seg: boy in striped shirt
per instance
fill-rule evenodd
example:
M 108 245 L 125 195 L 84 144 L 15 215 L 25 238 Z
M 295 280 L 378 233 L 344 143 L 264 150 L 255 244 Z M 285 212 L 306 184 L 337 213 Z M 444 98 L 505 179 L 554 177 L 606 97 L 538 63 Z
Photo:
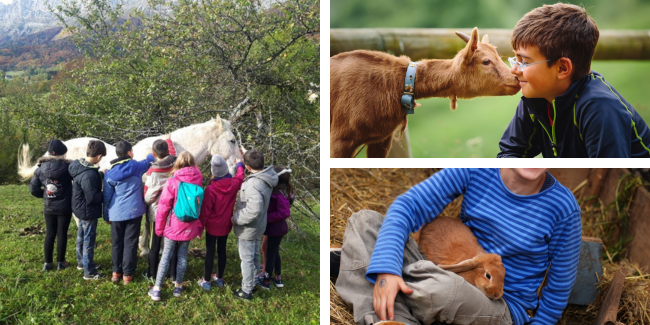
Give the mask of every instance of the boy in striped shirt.
M 544 169 L 444 169 L 397 198 L 382 221 L 381 215 L 373 211 L 362 211 L 348 220 L 341 259 L 340 273 L 336 285 L 340 296 L 353 307 L 356 323 L 366 324 L 388 319 L 411 323 L 434 321 L 463 324 L 485 321 L 506 324 L 555 324 L 561 316 L 576 278 L 582 231 L 579 206 L 570 190 L 560 184 Z M 427 261 L 422 261 L 416 245 L 408 235 L 434 219 L 452 200 L 464 194 L 460 217 L 487 252 L 501 255 L 506 271 L 503 298 L 491 301 L 477 289 L 455 275 L 441 269 Z M 538 300 L 537 292 L 549 267 L 547 284 Z M 364 261 L 364 248 L 368 248 L 368 261 Z M 530 317 L 526 311 L 535 311 L 535 317 Z

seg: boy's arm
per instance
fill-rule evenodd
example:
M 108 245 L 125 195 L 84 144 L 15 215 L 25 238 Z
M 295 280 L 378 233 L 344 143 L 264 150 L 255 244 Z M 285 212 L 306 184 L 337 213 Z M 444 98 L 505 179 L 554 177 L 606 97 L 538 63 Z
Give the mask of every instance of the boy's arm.
M 136 169 L 139 175 L 143 175 L 150 167 L 151 163 L 155 161 L 155 159 L 151 153 L 149 153 L 146 158 L 145 160 L 140 161 L 136 161 Z
M 255 181 L 252 185 L 253 189 L 248 190 L 246 193 L 246 204 L 245 208 L 238 213 L 233 216 L 233 223 L 237 225 L 246 225 L 252 222 L 258 218 L 263 214 L 264 200 L 261 187 L 265 185 L 260 185 L 261 181 Z
M 634 137 L 635 131 L 632 125 L 632 118 L 621 102 L 616 99 L 596 99 L 585 104 L 585 106 L 577 120 L 579 121 L 578 128 L 584 140 L 584 143 L 590 158 L 629 158 L 631 151 L 631 132 Z
M 41 185 L 43 185 L 40 180 L 40 169 L 36 169 L 36 170 L 30 182 L 29 187 L 30 193 L 34 196 L 38 198 L 43 198 L 44 190 Z
M 542 291 L 542 296 L 539 301 L 538 309 L 535 316 L 531 320 L 530 324 L 556 324 L 561 317 L 576 279 L 581 246 L 582 230 L 580 219 L 580 210 L 578 209 L 555 225 L 553 231 L 549 244 L 549 256 L 551 265 L 548 274 L 548 284 Z
M 422 226 L 431 221 L 453 200 L 464 193 L 470 179 L 470 169 L 444 169 L 428 179 L 411 188 L 404 194 L 398 197 L 389 208 L 379 233 L 365 278 L 374 284 L 378 273 L 386 273 L 401 276 L 404 247 L 410 233 L 419 230 Z
M 513 118 L 504 133 L 499 143 L 500 151 L 497 155 L 497 158 L 518 158 L 535 157 L 542 151 L 536 141 L 536 127 L 535 123 L 529 114 L 522 101 L 520 101 Z
M 105 221 L 109 221 L 109 215 L 108 211 L 114 195 L 114 187 L 108 182 L 106 178 L 104 178 L 104 189 L 103 193 L 104 201 L 104 205 L 103 207 L 104 213 L 103 217 Z

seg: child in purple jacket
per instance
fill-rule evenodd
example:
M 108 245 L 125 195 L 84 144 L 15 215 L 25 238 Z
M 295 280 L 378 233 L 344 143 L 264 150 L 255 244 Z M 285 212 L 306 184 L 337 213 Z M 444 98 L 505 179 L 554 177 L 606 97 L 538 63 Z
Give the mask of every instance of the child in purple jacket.
M 273 190 L 271 196 L 267 213 L 267 226 L 264 235 L 267 236 L 267 246 L 265 254 L 265 271 L 262 277 L 257 278 L 257 285 L 264 289 L 270 289 L 271 280 L 278 288 L 284 287 L 281 276 L 281 259 L 279 253 L 279 249 L 280 243 L 284 235 L 288 233 L 288 228 L 286 219 L 290 217 L 290 197 L 293 193 L 290 183 L 290 174 L 291 170 L 276 166 L 274 169 L 278 176 L 278 184 Z M 271 277 L 274 273 L 275 277 Z

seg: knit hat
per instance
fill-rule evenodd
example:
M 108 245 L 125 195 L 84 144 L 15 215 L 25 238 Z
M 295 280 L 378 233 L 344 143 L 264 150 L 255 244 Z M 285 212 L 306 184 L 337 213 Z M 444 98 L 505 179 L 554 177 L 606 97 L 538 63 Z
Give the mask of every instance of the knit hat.
M 226 161 L 218 154 L 216 154 L 212 156 L 211 163 L 211 172 L 213 176 L 218 177 L 222 177 L 228 174 L 229 170 Z
M 57 139 L 52 139 L 48 144 L 48 153 L 53 156 L 59 156 L 63 155 L 67 152 L 67 148 L 63 142 Z

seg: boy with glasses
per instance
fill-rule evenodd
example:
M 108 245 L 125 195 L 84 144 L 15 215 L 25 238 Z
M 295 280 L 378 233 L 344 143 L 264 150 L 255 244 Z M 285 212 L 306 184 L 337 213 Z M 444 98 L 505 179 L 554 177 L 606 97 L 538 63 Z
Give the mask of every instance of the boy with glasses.
M 510 123 L 499 142 L 500 151 L 497 157 L 534 157 L 540 153 L 545 157 L 572 157 L 576 158 L 597 157 L 650 157 L 650 131 L 638 112 L 604 78 L 599 72 L 591 71 L 590 64 L 599 36 L 598 28 L 584 8 L 569 4 L 558 3 L 537 8 L 526 14 L 516 25 L 511 40 L 511 44 L 516 56 L 508 59 L 520 83 L 523 96 Z

